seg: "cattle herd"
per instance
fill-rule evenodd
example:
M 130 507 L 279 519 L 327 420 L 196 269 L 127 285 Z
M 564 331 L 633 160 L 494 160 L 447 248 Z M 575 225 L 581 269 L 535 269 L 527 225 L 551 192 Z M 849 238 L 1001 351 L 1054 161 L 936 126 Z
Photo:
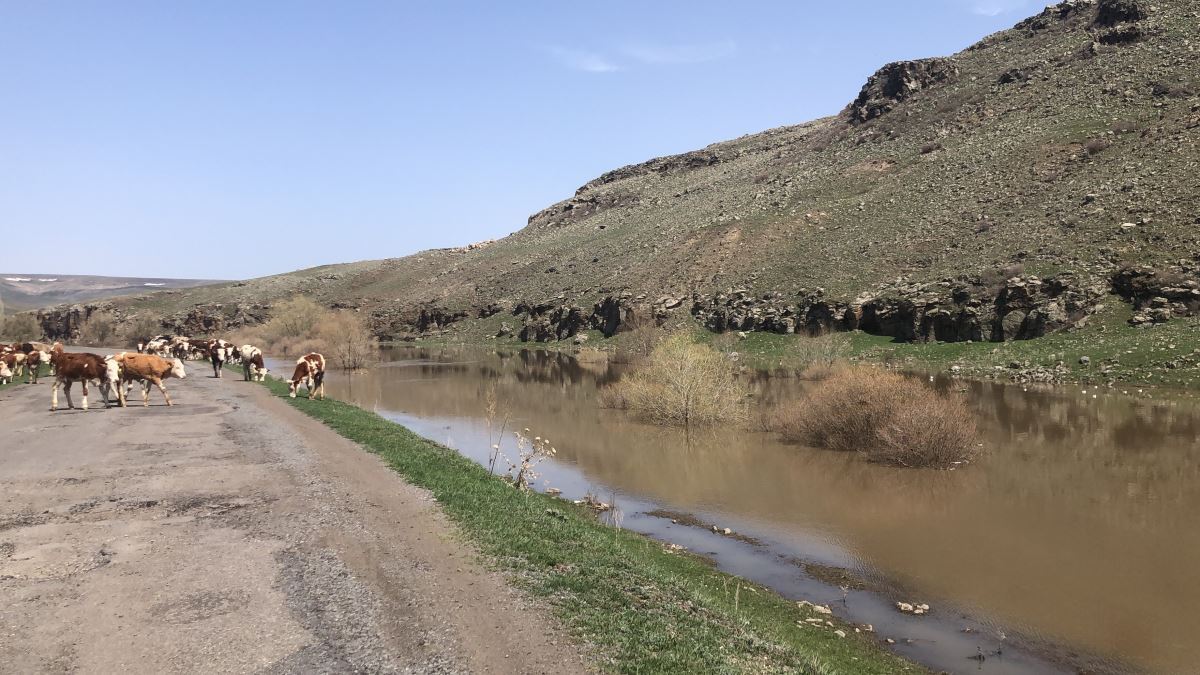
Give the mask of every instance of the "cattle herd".
M 183 361 L 204 359 L 211 363 L 214 377 L 221 378 L 225 364 L 240 364 L 245 381 L 263 381 L 268 372 L 260 349 L 252 345 L 237 347 L 223 339 L 191 339 L 184 336 L 160 336 L 138 340 L 136 353 L 126 352 L 105 356 L 83 352 L 67 352 L 61 343 L 21 342 L 0 345 L 0 384 L 6 384 L 23 373 L 27 384 L 37 384 L 42 365 L 48 365 L 54 380 L 50 411 L 57 410 L 59 388 L 64 390 L 68 408 L 74 408 L 71 393 L 72 384 L 79 382 L 82 390 L 82 410 L 88 410 L 88 384 L 98 386 L 107 409 L 115 399 L 121 407 L 126 407 L 126 397 L 134 382 L 141 383 L 143 405 L 148 406 L 151 385 L 157 386 L 168 406 L 173 404 L 163 383 L 165 379 L 187 377 Z M 325 359 L 320 353 L 309 353 L 299 359 L 289 383 L 289 396 L 295 398 L 301 385 L 307 389 L 309 398 L 324 398 Z

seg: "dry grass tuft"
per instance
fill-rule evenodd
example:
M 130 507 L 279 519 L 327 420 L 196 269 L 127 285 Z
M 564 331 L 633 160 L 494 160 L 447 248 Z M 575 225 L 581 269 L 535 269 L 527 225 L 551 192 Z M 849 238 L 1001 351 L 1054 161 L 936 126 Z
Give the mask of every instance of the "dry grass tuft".
M 601 403 L 609 407 L 627 408 L 643 419 L 658 424 L 687 427 L 734 423 L 746 420 L 748 387 L 736 377 L 735 367 L 727 357 L 707 345 L 693 343 L 686 334 L 666 338 L 654 348 L 642 367 L 616 384 L 601 391 Z
M 972 458 L 976 449 L 974 417 L 961 396 L 940 394 L 919 381 L 891 372 L 862 367 L 841 370 L 816 386 L 807 396 L 777 413 L 774 426 L 787 440 L 831 449 L 863 452 L 870 460 L 897 466 L 947 468 Z

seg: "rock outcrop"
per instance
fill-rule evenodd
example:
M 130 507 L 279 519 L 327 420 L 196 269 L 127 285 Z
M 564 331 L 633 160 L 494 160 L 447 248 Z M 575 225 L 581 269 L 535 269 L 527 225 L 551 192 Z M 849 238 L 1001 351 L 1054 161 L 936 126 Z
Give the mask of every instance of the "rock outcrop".
M 187 310 L 159 318 L 160 331 L 166 334 L 195 336 L 206 335 L 215 335 L 231 330 L 264 322 L 269 318 L 269 309 L 266 305 L 241 303 L 213 303 L 193 306 Z M 85 323 L 96 313 L 109 313 L 120 324 L 140 316 L 138 312 L 128 310 L 111 302 L 93 304 L 52 307 L 38 312 L 36 317 L 45 337 L 50 340 L 72 342 L 78 339 Z
M 1145 266 L 1126 267 L 1118 271 L 1112 279 L 1113 292 L 1134 305 L 1135 312 L 1130 321 L 1131 325 L 1142 326 L 1166 322 L 1175 317 L 1200 315 L 1200 266 L 1183 260 L 1182 264 L 1163 270 Z
M 1093 22 L 1094 26 L 1109 28 L 1125 22 L 1136 22 L 1147 18 L 1147 13 L 1138 0 L 1100 0 L 1098 4 L 1095 18 Z
M 896 106 L 921 91 L 935 85 L 953 80 L 958 74 L 958 68 L 952 58 L 931 58 L 919 60 L 893 62 L 882 67 L 870 77 L 848 109 L 849 119 L 855 123 L 866 122 L 890 111 Z

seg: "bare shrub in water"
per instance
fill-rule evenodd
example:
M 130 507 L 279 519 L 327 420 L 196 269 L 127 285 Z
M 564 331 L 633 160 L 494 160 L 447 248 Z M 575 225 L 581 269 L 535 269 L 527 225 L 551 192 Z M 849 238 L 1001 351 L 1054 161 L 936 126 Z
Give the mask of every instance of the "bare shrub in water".
M 627 408 L 644 419 L 659 424 L 686 426 L 700 426 L 741 422 L 746 418 L 748 387 L 736 377 L 735 368 L 727 357 L 708 346 L 694 343 L 683 334 L 669 337 L 654 348 L 642 367 L 600 394 L 602 403 L 609 406 Z
M 946 468 L 971 458 L 975 450 L 975 419 L 961 396 L 940 394 L 919 381 L 895 373 L 869 368 L 850 368 L 838 371 L 798 402 L 781 408 L 776 417 L 775 427 L 787 440 L 837 450 L 860 451 L 873 461 L 900 466 Z
M 850 337 L 843 333 L 828 333 L 811 337 L 800 337 L 790 344 L 783 360 L 784 364 L 800 370 L 802 378 L 815 380 L 827 379 L 833 372 L 834 366 L 847 358 L 851 351 Z
M 313 351 L 322 351 L 323 342 L 318 335 L 318 330 L 333 312 L 304 296 L 297 296 L 272 307 L 272 318 L 254 331 L 258 335 L 259 341 L 247 340 L 246 344 L 255 344 L 265 352 L 285 356 L 297 356 Z
M 613 361 L 620 363 L 638 363 L 648 358 L 658 344 L 666 338 L 667 334 L 657 323 L 653 317 L 640 312 L 631 312 L 622 323 L 619 335 L 619 344 L 613 355 Z
M 326 344 L 325 352 L 345 370 L 356 370 L 364 368 L 377 360 L 379 349 L 378 341 L 372 334 L 360 315 L 350 311 L 328 312 L 318 328 L 319 339 Z

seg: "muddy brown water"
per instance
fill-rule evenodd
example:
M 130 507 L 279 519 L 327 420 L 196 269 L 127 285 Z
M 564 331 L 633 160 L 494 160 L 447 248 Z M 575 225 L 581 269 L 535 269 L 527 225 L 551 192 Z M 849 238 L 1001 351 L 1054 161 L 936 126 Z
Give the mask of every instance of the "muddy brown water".
M 894 638 L 896 651 L 933 668 L 953 672 L 1197 672 L 1200 668 L 1200 641 L 1195 634 L 1200 598 L 1200 412 L 1196 403 L 1080 387 L 1030 392 L 1016 386 L 939 380 L 935 386 L 964 389 L 979 420 L 985 455 L 969 467 L 949 472 L 890 468 L 869 463 L 858 456 L 785 444 L 775 434 L 745 429 L 694 433 L 648 426 L 597 403 L 597 390 L 621 377 L 620 367 L 577 362 L 568 355 L 547 352 L 398 349 L 388 351 L 388 362 L 355 376 L 330 375 L 327 393 L 376 411 L 485 464 L 497 430 L 489 431 L 485 417 L 487 391 L 493 387 L 501 417 L 511 414 L 507 426 L 552 439 L 559 455 L 541 465 L 537 488 L 557 487 L 570 499 L 590 493 L 616 504 L 621 525 L 712 557 L 718 566 L 794 597 L 829 603 L 846 620 L 873 625 L 880 639 Z M 802 394 L 806 382 L 789 378 L 762 378 L 757 404 L 764 409 Z M 893 606 L 897 600 L 929 603 L 933 611 L 926 617 L 903 616 Z M 677 522 L 647 514 L 656 510 L 690 514 Z M 696 523 L 731 528 L 739 537 L 722 536 Z M 857 579 L 844 598 L 837 575 Z M 502 448 L 515 458 L 512 434 L 508 433 Z

